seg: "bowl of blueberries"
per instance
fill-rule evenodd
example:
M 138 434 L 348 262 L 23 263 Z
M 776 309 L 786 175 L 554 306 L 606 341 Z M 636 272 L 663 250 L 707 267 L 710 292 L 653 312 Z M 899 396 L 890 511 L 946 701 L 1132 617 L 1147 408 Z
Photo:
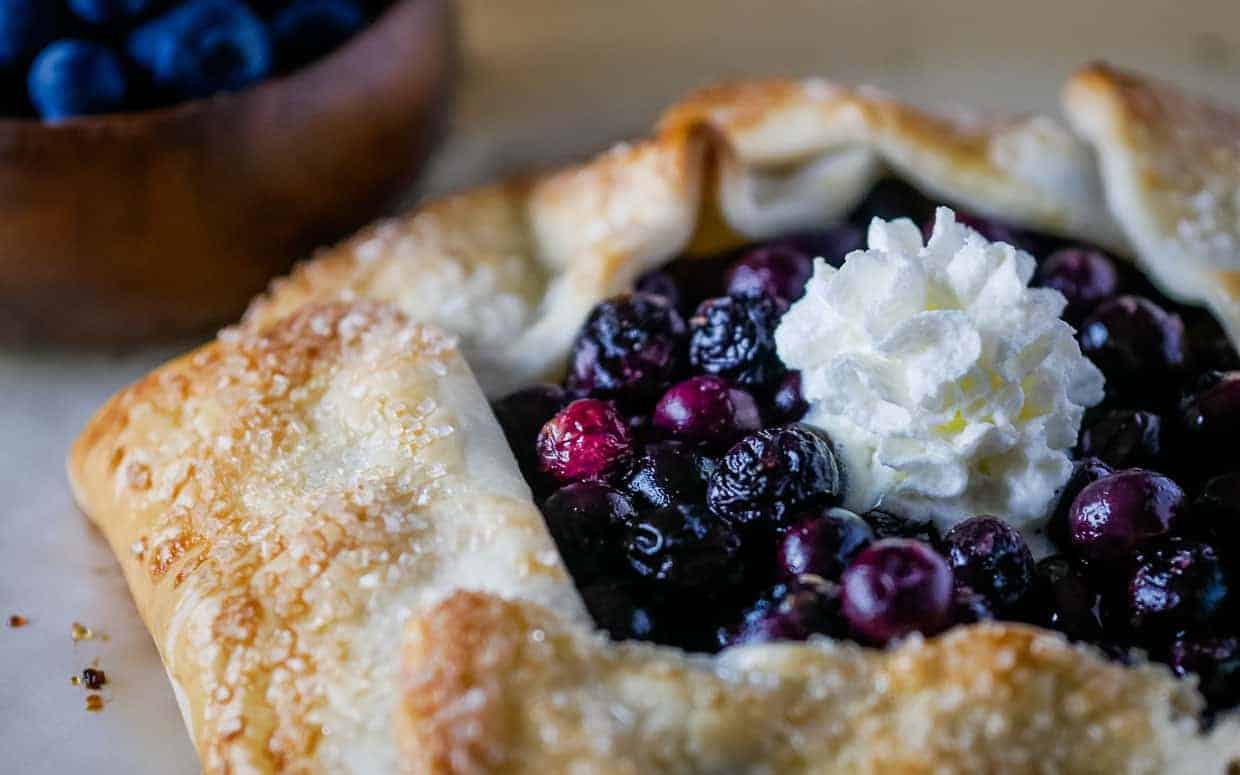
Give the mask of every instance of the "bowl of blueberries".
M 0 0 L 0 342 L 113 345 L 188 335 L 233 318 L 267 281 L 318 246 L 340 238 L 372 219 L 409 187 L 443 125 L 456 59 L 454 12 L 450 0 Z

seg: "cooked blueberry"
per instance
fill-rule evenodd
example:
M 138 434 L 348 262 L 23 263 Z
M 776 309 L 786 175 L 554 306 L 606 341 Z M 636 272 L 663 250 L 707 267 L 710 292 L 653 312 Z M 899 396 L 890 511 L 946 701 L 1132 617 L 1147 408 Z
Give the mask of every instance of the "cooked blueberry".
M 1204 486 L 1193 503 L 1192 520 L 1194 531 L 1217 541 L 1220 549 L 1225 552 L 1240 552 L 1240 471 L 1211 478 Z
M 641 452 L 632 459 L 623 476 L 623 488 L 641 508 L 664 508 L 677 503 L 701 500 L 704 494 L 705 482 L 695 456 L 697 452 L 691 447 L 679 441 L 665 441 L 646 445 Z
M 834 503 L 840 492 L 840 474 L 834 453 L 824 439 L 805 426 L 791 425 L 761 430 L 742 439 L 727 452 L 707 486 L 707 502 L 713 512 L 724 519 L 737 524 L 761 522 L 778 525 L 801 510 Z
M 954 526 L 943 538 L 945 554 L 957 582 L 965 585 L 987 598 L 995 609 L 1002 612 L 1012 611 L 1024 600 L 1033 588 L 1034 576 L 1034 563 L 1032 555 L 1018 530 L 1003 520 L 994 517 L 982 516 L 968 519 Z
M 1064 315 L 1065 319 L 1074 323 L 1081 320 L 1103 301 L 1115 295 L 1119 289 L 1119 275 L 1113 262 L 1099 251 L 1080 248 L 1067 248 L 1052 253 L 1040 266 L 1037 273 L 1037 281 L 1040 285 L 1060 291 L 1068 302 Z
M 788 371 L 779 382 L 771 397 L 767 411 L 767 423 L 771 425 L 781 425 L 800 421 L 809 409 L 808 404 L 803 395 L 802 388 L 801 373 L 797 371 Z
M 37 52 L 55 37 L 57 29 L 57 4 L 48 0 L 0 0 L 0 69 L 13 67 Z
M 809 256 L 823 259 L 830 265 L 837 268 L 843 265 L 845 257 L 851 252 L 865 247 L 866 234 L 864 229 L 851 223 L 844 223 L 829 228 L 798 234 L 782 239 L 781 243 L 794 247 Z
M 623 494 L 602 484 L 590 482 L 577 482 L 559 489 L 544 502 L 542 508 L 544 519 L 574 579 L 580 584 L 587 583 L 601 574 L 618 566 L 615 546 L 625 521 L 635 514 L 633 506 Z
M 1079 335 L 1082 350 L 1104 373 L 1109 388 L 1134 396 L 1155 394 L 1179 377 L 1186 365 L 1186 350 L 1183 324 L 1180 318 L 1146 298 L 1126 294 L 1102 303 L 1083 323 Z
M 1073 502 L 1069 514 L 1069 531 L 1072 548 L 1088 560 L 1102 564 L 1113 563 L 1122 568 L 1136 548 L 1150 539 L 1167 533 L 1184 521 L 1187 511 L 1184 492 L 1173 480 L 1159 474 L 1141 469 L 1132 469 L 1107 476 L 1086 486 Z
M 599 477 L 627 457 L 631 450 L 631 436 L 625 421 L 611 403 L 596 399 L 578 399 L 563 409 L 544 425 L 537 438 L 536 447 L 541 468 L 562 481 Z
M 1058 496 L 1056 508 L 1047 524 L 1046 534 L 1059 549 L 1067 549 L 1070 544 L 1069 514 L 1073 501 L 1087 485 L 1114 473 L 1112 468 L 1097 458 L 1085 457 L 1074 462 L 1071 475 Z
M 662 296 L 635 293 L 604 301 L 595 307 L 574 343 L 570 360 L 569 387 L 609 395 L 628 394 L 655 395 L 673 380 L 683 364 L 685 323 L 673 306 Z
M 656 612 L 649 606 L 638 601 L 639 594 L 631 587 L 613 578 L 593 584 L 581 586 L 580 593 L 593 620 L 615 640 L 651 639 L 655 637 Z
M 120 20 L 134 18 L 153 8 L 154 0 L 67 0 L 67 4 L 74 14 L 85 21 L 94 24 L 105 24 Z
M 658 296 L 663 298 L 675 308 L 679 308 L 681 303 L 681 294 L 678 286 L 674 278 L 666 272 L 661 270 L 653 270 L 643 274 L 636 282 L 635 290 L 640 293 Z
M 763 294 L 729 296 L 706 300 L 700 305 L 690 322 L 689 359 L 693 366 L 704 372 L 728 378 L 743 386 L 761 386 L 771 384 L 783 375 L 784 368 L 776 352 L 774 332 L 786 307 L 784 302 Z
M 109 49 L 100 44 L 87 41 L 67 39 L 54 42 L 45 48 L 34 61 L 28 74 L 28 89 L 31 102 L 43 119 L 58 120 L 80 115 L 106 113 L 116 111 L 123 107 L 129 89 L 128 80 L 120 59 Z
M 966 625 L 995 619 L 998 615 L 991 601 L 984 595 L 963 584 L 957 583 L 953 589 L 951 619 L 952 624 Z
M 726 636 L 724 645 L 750 644 L 777 641 L 803 641 L 816 634 L 842 636 L 845 631 L 840 612 L 840 593 L 838 585 L 821 579 L 809 578 L 776 590 L 770 598 L 759 603 L 745 615 L 739 628 Z
M 1215 383 L 1188 397 L 1181 407 L 1181 422 L 1185 448 L 1201 466 L 1207 466 L 1216 471 L 1233 468 L 1240 459 L 1240 370 L 1222 374 Z
M 1187 307 L 1181 314 L 1184 320 L 1192 354 L 1191 361 L 1195 369 L 1225 371 L 1240 370 L 1240 356 L 1230 338 L 1215 318 L 1207 311 Z
M 780 574 L 790 580 L 807 573 L 831 581 L 838 580 L 843 571 L 857 554 L 874 540 L 874 533 L 868 524 L 854 513 L 842 508 L 833 507 L 801 516 L 780 538 L 777 560 Z
M 1240 638 L 1233 636 L 1216 636 L 1194 637 L 1180 637 L 1172 643 L 1169 650 L 1169 663 L 1173 671 L 1180 676 L 1195 675 L 1199 677 L 1199 689 L 1209 704 L 1216 709 L 1226 709 L 1240 704 Z
M 537 384 L 519 390 L 494 402 L 492 408 L 510 446 L 526 473 L 537 470 L 535 463 L 535 443 L 541 429 L 567 402 L 564 392 L 558 386 L 547 384 Z
M 350 0 L 295 0 L 273 17 L 270 24 L 272 39 L 282 67 L 295 67 L 309 62 L 333 50 L 363 27 L 365 23 L 365 14 L 359 4 Z
M 907 538 L 919 540 L 932 546 L 938 546 L 941 540 L 938 530 L 931 519 L 912 519 L 894 514 L 880 509 L 873 509 L 861 515 L 874 531 L 877 538 Z
M 654 426 L 676 437 L 692 441 L 726 442 L 761 428 L 761 420 L 757 404 L 747 391 L 734 387 L 722 378 L 705 375 L 693 377 L 670 387 L 656 404 L 652 418 Z
M 638 576 L 658 584 L 665 594 L 681 595 L 687 593 L 706 597 L 720 597 L 730 595 L 743 578 L 744 568 L 741 559 L 741 540 L 733 528 L 716 518 L 701 507 L 689 504 L 679 504 L 651 512 L 630 519 L 621 544 L 631 568 Z
M 1158 415 L 1145 411 L 1123 410 L 1113 410 L 1104 415 L 1083 432 L 1079 448 L 1081 455 L 1096 458 L 1115 469 L 1148 466 L 1157 463 L 1162 451 L 1162 420 Z
M 951 623 L 954 586 L 952 572 L 946 561 L 925 543 L 909 539 L 884 539 L 873 544 L 858 555 L 842 575 L 842 612 L 852 631 L 862 640 L 880 645 L 918 631 L 929 636 L 943 629 Z
M 1179 630 L 1203 627 L 1218 618 L 1229 601 L 1230 587 L 1223 566 L 1213 547 L 1200 541 L 1172 537 L 1151 542 L 1137 550 L 1134 571 L 1128 583 L 1127 601 L 1131 627 L 1139 634 L 1156 637 L 1168 635 Z
M 185 97 L 201 97 L 224 91 L 238 90 L 262 79 L 270 72 L 272 61 L 271 45 L 264 24 L 245 4 L 236 0 L 190 0 L 136 29 L 130 34 L 127 45 L 130 56 L 148 71 L 151 78 L 158 87 L 171 90 Z
M 1037 598 L 1036 623 L 1058 630 L 1076 640 L 1095 640 L 1102 635 L 1102 627 L 1098 615 L 1099 595 L 1093 591 L 1084 575 L 1074 567 L 1068 559 L 1058 554 L 1039 561 L 1036 567 L 1037 575 Z
M 813 271 L 812 257 L 791 243 L 775 242 L 749 251 L 736 261 L 728 271 L 725 282 L 727 293 L 731 295 L 763 294 L 791 302 L 800 298 L 804 293 L 805 285 Z

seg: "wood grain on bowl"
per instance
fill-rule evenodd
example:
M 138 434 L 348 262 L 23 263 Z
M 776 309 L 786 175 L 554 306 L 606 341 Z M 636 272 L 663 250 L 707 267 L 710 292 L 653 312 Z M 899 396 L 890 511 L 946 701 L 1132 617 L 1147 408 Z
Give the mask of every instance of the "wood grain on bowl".
M 368 29 L 338 50 L 301 70 L 238 93 L 147 112 L 77 119 L 53 126 L 27 120 L 0 120 L 0 341 L 112 344 L 189 334 L 235 317 L 266 281 L 320 244 L 329 243 L 369 221 L 410 184 L 441 125 L 455 64 L 455 28 L 451 0 L 399 0 Z

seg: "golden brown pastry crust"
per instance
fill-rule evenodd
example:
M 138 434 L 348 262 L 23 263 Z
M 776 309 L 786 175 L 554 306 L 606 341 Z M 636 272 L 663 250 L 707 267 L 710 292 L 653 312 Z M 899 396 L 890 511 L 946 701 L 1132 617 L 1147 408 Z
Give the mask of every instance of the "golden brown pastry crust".
M 1126 240 L 1104 207 L 1088 148 L 1048 118 L 1001 120 L 927 114 L 867 90 L 848 91 L 819 81 L 773 81 L 709 89 L 668 112 L 656 136 L 562 171 L 464 193 L 377 226 L 305 264 L 254 303 L 243 324 L 112 398 L 75 443 L 68 465 L 78 500 L 110 540 L 165 661 L 206 772 L 410 772 L 544 771 L 617 772 L 1220 771 L 1236 757 L 1234 721 L 1203 737 L 1189 718 L 1196 695 L 1158 666 L 1124 670 L 1053 635 L 1015 626 L 974 627 L 884 653 L 828 642 L 733 649 L 712 660 L 648 645 L 608 643 L 593 631 L 483 398 L 556 371 L 589 307 L 671 257 L 831 220 L 849 211 L 878 177 L 893 171 L 952 201 L 1025 224 L 1122 248 Z

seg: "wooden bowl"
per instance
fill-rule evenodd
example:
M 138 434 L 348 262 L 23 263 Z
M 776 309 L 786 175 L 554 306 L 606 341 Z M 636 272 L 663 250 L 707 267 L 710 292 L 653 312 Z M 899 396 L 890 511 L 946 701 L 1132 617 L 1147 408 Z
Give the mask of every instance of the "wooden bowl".
M 413 180 L 440 127 L 455 70 L 455 21 L 450 0 L 398 0 L 373 24 L 330 55 L 287 76 L 271 79 L 245 91 L 145 112 L 82 118 L 51 126 L 32 120 L 0 120 L 0 340 L 81 344 L 113 344 L 186 335 L 235 318 L 268 280 L 319 245 L 334 241 L 378 215 Z

